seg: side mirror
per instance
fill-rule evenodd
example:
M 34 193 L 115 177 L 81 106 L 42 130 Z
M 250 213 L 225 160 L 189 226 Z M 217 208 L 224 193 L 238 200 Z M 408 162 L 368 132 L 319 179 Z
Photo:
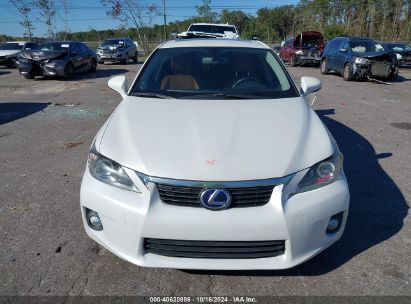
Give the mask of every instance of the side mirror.
M 347 49 L 341 48 L 338 50 L 341 52 L 347 52 Z
M 127 80 L 125 75 L 119 75 L 121 76 L 116 76 L 108 80 L 108 86 L 115 91 L 117 91 L 122 97 L 126 96 L 127 92 Z
M 322 87 L 322 81 L 314 77 L 303 76 L 302 78 L 301 76 L 301 90 L 302 94 L 306 96 L 310 94 L 320 90 Z

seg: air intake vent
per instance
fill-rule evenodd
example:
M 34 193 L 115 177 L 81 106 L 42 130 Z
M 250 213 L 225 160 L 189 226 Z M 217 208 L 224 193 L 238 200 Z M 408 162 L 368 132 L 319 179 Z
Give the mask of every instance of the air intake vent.
M 251 259 L 273 257 L 284 254 L 285 250 L 285 241 L 201 241 L 175 240 L 146 238 L 144 241 L 144 248 L 146 253 L 151 253 L 159 255 L 172 257 L 191 258 L 222 259 Z

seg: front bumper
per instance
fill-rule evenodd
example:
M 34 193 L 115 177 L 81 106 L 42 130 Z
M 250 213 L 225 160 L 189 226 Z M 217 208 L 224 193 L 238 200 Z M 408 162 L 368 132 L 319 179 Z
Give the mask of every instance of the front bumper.
M 0 65 L 5 66 L 10 66 L 15 65 L 15 63 L 16 57 L 10 56 L 0 56 Z
M 393 75 L 398 74 L 398 66 L 391 63 L 387 63 L 381 62 L 376 61 L 376 62 L 369 64 L 353 64 L 353 73 L 354 77 L 358 79 L 373 78 L 382 79 L 387 80 L 385 79 L 390 79 Z
M 65 73 L 64 71 L 65 67 L 65 63 L 63 61 L 59 61 L 50 63 L 42 63 L 28 60 L 24 61 L 20 60 L 16 62 L 19 69 L 20 74 L 24 75 L 45 76 L 59 76 L 63 77 Z
M 84 226 L 88 235 L 97 242 L 125 260 L 141 266 L 187 269 L 219 269 L 224 270 L 269 269 L 284 269 L 293 267 L 311 258 L 338 240 L 343 232 L 348 212 L 349 202 L 349 191 L 345 177 L 325 187 L 293 196 L 285 202 L 282 199 L 283 185 L 275 186 L 269 203 L 259 207 L 235 208 L 219 211 L 211 211 L 203 208 L 183 207 L 168 205 L 161 201 L 155 184 L 150 183 L 147 190 L 135 174 L 128 174 L 143 193 L 127 191 L 104 184 L 94 179 L 86 168 L 81 187 L 81 208 Z M 213 259 L 170 257 L 144 252 L 144 238 L 214 241 L 252 241 L 285 240 L 285 253 L 275 257 L 248 259 Z M 86 207 L 99 213 L 103 226 L 103 231 L 95 231 L 88 226 L 85 215 Z M 326 234 L 326 228 L 331 216 L 343 211 L 344 215 L 341 227 L 335 234 Z
M 124 59 L 126 55 L 125 51 L 124 53 L 97 53 L 97 57 L 100 62 L 103 61 L 118 61 Z

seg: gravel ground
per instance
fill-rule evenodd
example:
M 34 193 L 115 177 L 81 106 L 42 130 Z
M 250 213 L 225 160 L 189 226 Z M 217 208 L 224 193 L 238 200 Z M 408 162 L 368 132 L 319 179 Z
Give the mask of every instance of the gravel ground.
M 352 195 L 350 214 L 345 233 L 339 242 L 303 265 L 287 271 L 253 271 L 229 272 L 185 271 L 169 269 L 140 268 L 118 258 L 87 237 L 82 226 L 79 205 L 79 189 L 89 147 L 96 132 L 120 101 L 120 96 L 105 85 L 110 76 L 126 74 L 131 81 L 141 64 L 133 65 L 101 65 L 95 74 L 81 75 L 70 81 L 47 79 L 26 80 L 15 70 L 0 68 L 0 232 L 0 295 L 117 295 L 305 295 L 411 295 L 411 218 L 408 212 L 411 200 L 411 68 L 401 69 L 398 81 L 391 84 L 372 82 L 345 82 L 337 75 L 321 76 L 317 67 L 288 68 L 297 81 L 303 75 L 315 76 L 323 79 L 323 88 L 318 95 L 314 107 L 337 140 L 345 157 L 345 169 Z

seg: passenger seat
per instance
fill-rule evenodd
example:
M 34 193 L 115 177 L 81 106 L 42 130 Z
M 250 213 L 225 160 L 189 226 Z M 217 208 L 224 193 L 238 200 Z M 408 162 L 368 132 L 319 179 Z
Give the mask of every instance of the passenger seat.
M 163 90 L 169 89 L 172 90 L 198 90 L 199 88 L 197 81 L 196 81 L 192 75 L 186 74 L 173 74 L 165 76 L 161 82 L 161 84 L 160 88 Z

